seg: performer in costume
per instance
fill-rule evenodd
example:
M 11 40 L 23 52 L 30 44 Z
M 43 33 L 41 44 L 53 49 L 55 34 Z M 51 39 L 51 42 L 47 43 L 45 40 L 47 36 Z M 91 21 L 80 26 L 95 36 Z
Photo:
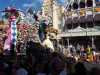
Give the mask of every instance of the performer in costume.
M 5 41 L 4 45 L 4 49 L 2 50 L 10 50 L 11 38 L 11 28 L 10 26 L 7 30 L 7 33 L 8 37 Z

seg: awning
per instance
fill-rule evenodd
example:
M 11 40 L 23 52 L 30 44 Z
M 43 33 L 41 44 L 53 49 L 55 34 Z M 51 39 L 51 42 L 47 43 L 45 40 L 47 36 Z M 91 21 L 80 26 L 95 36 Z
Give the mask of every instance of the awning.
M 78 17 L 74 17 L 72 21 L 73 25 L 74 24 L 78 23 Z
M 79 23 L 85 23 L 86 19 L 85 21 L 85 16 L 81 16 L 79 20 Z
M 96 14 L 94 17 L 94 21 L 100 21 L 100 14 Z
M 86 22 L 93 22 L 93 15 L 88 15 L 86 19 Z
M 65 23 L 66 24 L 71 24 L 72 20 L 71 18 L 68 18 Z

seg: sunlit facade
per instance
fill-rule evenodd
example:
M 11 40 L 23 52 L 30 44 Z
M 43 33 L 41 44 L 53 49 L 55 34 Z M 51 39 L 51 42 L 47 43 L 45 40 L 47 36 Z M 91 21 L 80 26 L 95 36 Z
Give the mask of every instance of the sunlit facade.
M 61 28 L 62 24 L 61 26 L 62 22 L 62 14 L 64 10 L 65 6 L 63 5 L 58 4 L 56 0 L 46 0 L 42 3 L 41 10 L 39 10 L 37 14 L 39 18 L 39 20 L 43 19 L 50 22 L 47 24 L 52 24 L 53 26 L 53 28 L 58 29 L 60 32 Z
M 69 45 L 70 43 L 75 46 L 79 43 L 80 45 L 84 45 L 86 47 L 88 45 L 93 46 L 91 45 L 96 45 L 99 49 L 100 45 L 100 0 L 71 0 L 73 1 L 72 2 L 69 6 L 68 10 L 64 13 L 66 15 L 64 16 L 66 20 L 64 25 L 63 28 L 63 32 L 58 34 L 58 36 L 61 40 L 62 39 L 63 44 L 65 45 Z M 70 1 L 72 1 L 70 0 L 68 0 Z

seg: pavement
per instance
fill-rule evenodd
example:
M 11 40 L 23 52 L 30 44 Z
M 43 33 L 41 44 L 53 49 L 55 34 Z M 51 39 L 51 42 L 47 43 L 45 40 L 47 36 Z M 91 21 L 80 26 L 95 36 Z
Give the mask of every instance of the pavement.
M 100 63 L 96 63 L 94 62 L 92 63 L 84 63 L 84 67 L 85 66 L 87 70 L 91 70 L 92 67 L 96 67 L 100 69 Z

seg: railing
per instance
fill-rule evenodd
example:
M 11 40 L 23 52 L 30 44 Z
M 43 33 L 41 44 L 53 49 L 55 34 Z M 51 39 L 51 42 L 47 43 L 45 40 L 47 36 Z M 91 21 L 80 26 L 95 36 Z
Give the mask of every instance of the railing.
M 75 17 L 81 16 L 84 15 L 89 15 L 93 14 L 91 15 L 100 13 L 100 11 L 97 12 L 93 9 L 100 7 L 100 6 L 95 6 L 97 7 L 89 7 L 77 9 L 69 11 L 66 11 L 65 14 L 65 16 L 67 12 L 71 12 L 72 14 L 68 17 L 67 15 L 66 18 Z M 81 10 L 85 10 L 85 13 L 84 14 L 80 14 L 79 11 Z
M 100 36 L 100 31 L 83 31 L 81 32 L 66 32 L 58 33 L 58 38 L 65 37 L 69 37 L 82 36 Z

